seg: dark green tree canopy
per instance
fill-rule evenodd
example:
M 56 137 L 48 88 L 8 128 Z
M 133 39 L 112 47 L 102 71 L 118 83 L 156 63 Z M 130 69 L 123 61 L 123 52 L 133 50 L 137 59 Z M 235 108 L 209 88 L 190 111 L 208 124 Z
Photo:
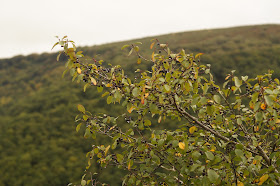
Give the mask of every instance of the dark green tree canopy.
M 121 66 L 105 65 L 103 61 L 92 58 L 84 57 L 82 51 L 77 51 L 73 41 L 69 41 L 66 35 L 53 46 L 60 45 L 64 50 L 60 52 L 57 59 L 63 54 L 67 55 L 66 69 L 63 74 L 69 72 L 73 81 L 85 82 L 84 91 L 91 86 L 95 87 L 106 99 L 108 105 L 120 104 L 125 108 L 124 112 L 117 116 L 113 113 L 107 113 L 93 114 L 82 105 L 78 104 L 79 115 L 74 119 L 77 123 L 76 130 L 85 129 L 84 137 L 94 139 L 104 137 L 111 139 L 110 144 L 98 144 L 93 141 L 92 150 L 87 153 L 88 163 L 85 174 L 82 178 L 81 185 L 99 184 L 98 175 L 91 173 L 90 169 L 93 161 L 97 161 L 103 168 L 115 166 L 126 171 L 126 175 L 123 179 L 123 185 L 248 185 L 255 184 L 276 185 L 280 184 L 280 136 L 279 97 L 280 89 L 279 80 L 272 77 L 272 71 L 252 79 L 247 76 L 237 77 L 233 71 L 225 77 L 225 82 L 220 86 L 215 82 L 210 70 L 212 66 L 203 64 L 200 60 L 202 53 L 194 54 L 188 54 L 183 50 L 176 53 L 171 51 L 168 46 L 155 39 L 151 41 L 150 49 L 152 54 L 148 57 L 141 55 L 140 43 L 122 46 L 123 51 L 129 49 L 128 55 L 136 54 L 137 58 L 135 64 L 145 63 L 150 64 L 149 70 L 136 69 L 135 79 L 127 77 Z M 160 129 L 161 123 L 171 118 L 180 123 L 175 130 Z M 128 123 L 125 125 L 118 124 L 124 120 Z

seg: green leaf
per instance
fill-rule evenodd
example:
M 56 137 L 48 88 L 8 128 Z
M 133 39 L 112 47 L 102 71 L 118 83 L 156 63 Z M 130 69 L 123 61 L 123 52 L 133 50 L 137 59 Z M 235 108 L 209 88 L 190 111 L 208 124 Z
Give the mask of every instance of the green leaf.
M 161 78 L 160 76 L 159 81 L 164 82 L 165 82 L 165 80 L 162 76 Z
M 262 112 L 257 112 L 255 115 L 256 122 L 257 121 L 261 121 L 263 118 Z
M 207 114 L 211 116 L 211 114 L 212 116 L 215 110 L 215 106 L 213 105 L 209 106 L 207 106 L 206 111 Z
M 273 91 L 269 89 L 265 89 L 265 92 L 269 94 L 274 94 L 274 92 Z
M 79 131 L 82 124 L 83 123 L 81 123 L 77 125 L 76 128 L 76 132 L 78 132 Z
M 169 63 L 167 61 L 165 64 L 164 62 L 164 67 L 165 69 L 169 69 Z
M 98 86 L 97 89 L 98 92 L 102 92 L 103 91 L 103 87 L 102 86 Z
M 117 160 L 119 163 L 123 163 L 122 162 L 124 158 L 122 154 L 117 154 L 116 157 L 117 155 Z
M 158 146 L 160 147 L 163 146 L 163 145 L 165 141 L 164 139 L 160 139 L 158 142 Z
M 151 121 L 149 120 L 145 120 L 144 123 L 145 126 L 151 126 Z
M 134 49 L 137 53 L 139 51 L 139 47 L 137 46 L 135 46 Z
M 205 105 L 207 103 L 208 99 L 205 97 L 201 97 L 200 101 L 199 102 L 203 105 Z
M 85 83 L 84 89 L 84 93 L 89 85 L 90 87 L 90 84 L 88 83 L 86 85 Z
M 248 76 L 241 76 L 241 77 L 244 82 L 248 80 Z
M 206 153 L 205 151 L 206 157 L 210 160 L 214 160 L 215 157 L 214 156 L 212 153 L 213 152 L 208 151 Z
M 122 46 L 121 50 L 122 50 L 130 46 L 131 45 L 126 45 Z
M 242 84 L 242 80 L 239 80 L 238 77 L 234 76 L 236 77 L 234 77 L 235 85 L 238 89 Z
M 60 43 L 58 42 L 56 42 L 53 46 L 51 50 L 57 45 Z
M 84 133 L 84 138 L 87 138 L 91 136 L 91 133 L 89 128 L 86 128 L 85 135 Z
M 86 185 L 86 180 L 81 180 L 81 185 L 84 186 Z
M 133 51 L 133 47 L 128 54 L 129 57 L 132 53 Z
M 268 106 L 272 106 L 273 104 L 273 99 L 271 95 L 265 95 L 264 97 L 266 102 Z
M 114 97 L 115 97 L 117 102 L 119 102 L 121 100 L 122 96 L 122 94 L 117 90 L 114 95 Z
M 83 105 L 79 104 L 78 103 L 77 107 L 80 112 L 85 113 L 85 109 Z
M 193 164 L 190 169 L 191 172 L 192 170 L 192 172 L 196 170 L 196 169 L 202 165 L 199 164 Z
M 171 73 L 168 72 L 165 77 L 166 81 L 169 82 L 171 78 Z
M 87 115 L 83 115 L 83 120 L 86 121 L 87 121 L 88 117 Z
M 132 90 L 132 94 L 134 97 L 138 97 L 140 93 L 140 89 L 136 87 Z
M 166 84 L 165 83 L 164 88 L 166 92 L 170 92 L 171 90 L 170 86 Z
M 107 104 L 113 103 L 112 102 L 113 97 L 112 96 L 108 96 L 107 99 Z
M 115 141 L 112 145 L 112 149 L 114 150 L 115 149 L 117 145 L 117 141 Z
M 92 131 L 92 136 L 91 134 L 92 139 L 96 139 L 96 135 L 94 131 Z
M 57 61 L 59 61 L 59 60 L 61 53 L 60 51 L 57 57 Z
M 152 114 L 155 114 L 157 111 L 158 110 L 156 105 L 155 104 L 151 104 L 150 106 L 150 110 Z
M 241 118 L 238 118 L 237 120 L 237 124 L 240 125 L 242 124 L 242 122 Z
M 218 180 L 219 176 L 214 170 L 210 169 L 207 170 L 208 177 L 211 183 L 214 183 Z
M 205 83 L 203 87 L 202 86 L 203 94 L 206 94 L 208 90 L 209 87 L 208 84 Z
M 255 92 L 252 96 L 252 99 L 251 99 L 254 104 L 258 99 L 259 92 Z
M 239 157 L 244 156 L 244 155 L 243 151 L 239 149 L 235 149 L 235 154 Z
M 93 152 L 96 154 L 98 154 L 99 150 L 98 148 L 94 148 Z
M 63 72 L 62 77 L 63 79 L 65 75 L 68 71 L 68 69 L 67 69 Z
M 254 112 L 255 112 L 260 108 L 261 102 L 257 102 L 254 106 Z
M 194 151 L 192 154 L 192 156 L 194 160 L 198 159 L 201 155 L 198 151 Z
M 214 95 L 213 97 L 214 101 L 218 103 L 219 105 L 221 101 L 221 99 L 219 95 L 218 95 Z

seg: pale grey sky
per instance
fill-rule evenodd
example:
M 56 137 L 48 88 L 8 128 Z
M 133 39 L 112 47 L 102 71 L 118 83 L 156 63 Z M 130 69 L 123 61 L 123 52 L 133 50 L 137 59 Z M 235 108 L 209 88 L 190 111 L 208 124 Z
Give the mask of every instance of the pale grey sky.
M 10 57 L 14 55 L 47 52 L 51 52 L 51 47 L 56 41 L 55 35 L 61 36 L 67 35 L 80 46 L 100 44 L 168 33 L 175 32 L 237 26 L 242 25 L 265 24 L 271 23 L 276 24 L 280 24 L 280 0 L 136 0 L 30 0 L 7 0 L 1 3 L 0 12 L 0 58 Z

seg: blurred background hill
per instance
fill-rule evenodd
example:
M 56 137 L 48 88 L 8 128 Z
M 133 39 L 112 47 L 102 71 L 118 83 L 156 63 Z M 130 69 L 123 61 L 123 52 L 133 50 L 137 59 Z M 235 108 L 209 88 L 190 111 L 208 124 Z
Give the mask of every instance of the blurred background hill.
M 56 62 L 57 53 L 44 53 L 25 56 L 17 56 L 12 58 L 0 60 L 0 172 L 0 185 L 66 185 L 72 182 L 78 184 L 86 164 L 85 153 L 91 150 L 92 139 L 83 139 L 82 129 L 78 134 L 75 130 L 76 124 L 73 119 L 78 112 L 75 106 L 80 103 L 93 113 L 108 112 L 117 112 L 118 105 L 114 108 L 107 106 L 106 102 L 94 88 L 90 88 L 83 93 L 83 83 L 79 84 L 72 82 L 68 74 L 62 79 L 61 75 L 64 70 L 64 57 L 60 62 Z M 200 61 L 205 64 L 211 64 L 211 69 L 217 82 L 222 82 L 228 73 L 235 69 L 237 75 L 247 75 L 252 78 L 259 74 L 265 73 L 270 69 L 275 70 L 274 77 L 280 77 L 280 25 L 256 25 L 249 26 L 176 33 L 115 43 L 81 48 L 86 56 L 96 56 L 108 63 L 115 65 L 119 64 L 126 70 L 128 75 L 132 77 L 134 72 L 137 68 L 146 69 L 151 65 L 145 62 L 137 66 L 136 57 L 127 57 L 127 52 L 120 49 L 123 45 L 139 41 L 143 43 L 140 47 L 140 51 L 148 58 L 152 52 L 149 48 L 151 39 L 156 38 L 162 43 L 167 43 L 173 52 L 179 52 L 182 48 L 188 53 L 204 53 Z M 100 179 L 117 186 L 120 182 L 122 173 L 114 169 L 101 172 Z M 175 123 L 170 123 L 171 127 L 176 128 Z M 99 171 L 97 164 L 93 171 Z

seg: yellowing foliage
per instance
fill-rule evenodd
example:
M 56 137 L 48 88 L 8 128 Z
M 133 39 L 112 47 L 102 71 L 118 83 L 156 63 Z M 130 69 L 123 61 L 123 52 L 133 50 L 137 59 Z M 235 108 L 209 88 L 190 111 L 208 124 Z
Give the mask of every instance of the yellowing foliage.
M 184 150 L 185 148 L 185 143 L 183 142 L 179 142 L 179 144 L 178 144 L 180 149 Z
M 82 73 L 82 70 L 79 68 L 77 68 L 77 73 L 80 74 Z
M 192 126 L 189 130 L 189 131 L 192 135 L 196 130 L 197 129 L 196 126 Z
M 269 177 L 269 175 L 267 174 L 264 175 L 259 179 L 260 183 L 259 181 L 258 185 L 262 185 Z

